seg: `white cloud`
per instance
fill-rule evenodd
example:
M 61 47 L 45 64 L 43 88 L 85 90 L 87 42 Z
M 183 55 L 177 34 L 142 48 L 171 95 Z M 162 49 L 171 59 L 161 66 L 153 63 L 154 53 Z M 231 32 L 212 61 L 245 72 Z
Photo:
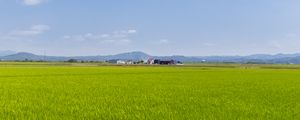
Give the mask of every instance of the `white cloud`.
M 137 30 L 132 29 L 127 31 L 129 34 L 133 34 L 137 33 Z
M 23 0 L 23 3 L 26 5 L 36 5 L 40 4 L 44 2 L 46 2 L 46 0 Z
M 10 35 L 17 36 L 36 36 L 42 34 L 47 31 L 50 30 L 50 27 L 46 25 L 33 25 L 32 27 L 26 30 L 15 30 L 9 33 Z
M 111 36 L 108 34 L 102 34 L 101 37 L 103 38 L 107 38 Z
M 111 35 L 111 37 L 120 38 L 125 38 L 133 34 L 136 34 L 137 32 L 138 31 L 134 29 L 130 29 L 128 30 L 114 31 Z
M 284 36 L 289 39 L 296 38 L 297 36 L 297 34 L 293 33 L 288 33 Z
M 124 43 L 130 43 L 132 41 L 128 39 L 121 39 L 123 40 L 119 40 L 119 42 Z
M 160 42 L 158 43 L 162 44 L 166 44 L 170 42 L 168 39 L 162 39 L 158 41 Z
M 211 43 L 204 43 L 203 46 L 210 47 L 215 46 L 217 44 Z
M 129 29 L 131 30 L 125 30 L 115 31 L 110 34 L 96 34 L 90 33 L 75 35 L 67 35 L 63 36 L 63 39 L 67 40 L 80 41 L 95 41 L 107 43 L 129 43 L 131 42 L 130 38 L 132 35 L 137 33 L 137 30 Z
M 283 46 L 279 41 L 273 40 L 274 41 L 269 41 L 268 45 L 269 43 L 269 47 L 270 46 L 277 49 L 282 49 L 283 47 Z
M 62 39 L 70 39 L 72 37 L 68 35 L 66 35 L 62 37 L 64 38 Z
M 30 28 L 33 30 L 40 31 L 45 31 L 50 29 L 51 28 L 47 25 L 34 25 Z
M 85 33 L 87 34 L 77 35 L 67 35 L 63 36 L 63 39 L 67 40 L 80 41 L 96 40 L 100 40 L 102 36 L 96 35 L 89 33 Z
M 46 25 L 34 25 L 30 27 L 31 28 L 20 30 L 13 30 L 9 32 L 1 34 L 0 39 L 1 40 L 19 40 L 23 39 L 21 40 L 32 38 L 42 34 L 51 29 L 50 28 L 50 27 Z

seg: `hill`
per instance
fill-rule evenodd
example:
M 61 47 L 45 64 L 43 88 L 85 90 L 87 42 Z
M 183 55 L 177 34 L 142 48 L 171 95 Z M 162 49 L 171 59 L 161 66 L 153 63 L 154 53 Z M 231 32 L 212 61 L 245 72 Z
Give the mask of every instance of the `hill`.
M 15 54 L 17 53 L 15 51 L 11 51 L 7 50 L 5 51 L 0 51 L 0 56 L 5 56 Z
M 66 61 L 70 59 L 73 59 L 87 61 L 105 61 L 114 59 L 131 60 L 146 60 L 150 58 L 163 59 L 172 59 L 184 62 L 222 62 L 243 63 L 265 63 L 286 64 L 300 64 L 300 55 L 299 53 L 295 54 L 278 54 L 274 55 L 264 54 L 258 54 L 246 56 L 189 56 L 153 56 L 143 52 L 135 51 L 136 52 L 121 53 L 121 54 L 102 56 L 76 56 L 72 57 L 58 56 L 48 56 L 36 55 L 31 53 L 23 52 L 11 54 L 13 53 L 12 51 L 10 55 L 6 55 L 10 53 L 11 52 L 3 52 L 2 54 L 6 56 L 0 56 L 0 59 L 4 61 L 19 61 L 24 60 L 45 61 Z

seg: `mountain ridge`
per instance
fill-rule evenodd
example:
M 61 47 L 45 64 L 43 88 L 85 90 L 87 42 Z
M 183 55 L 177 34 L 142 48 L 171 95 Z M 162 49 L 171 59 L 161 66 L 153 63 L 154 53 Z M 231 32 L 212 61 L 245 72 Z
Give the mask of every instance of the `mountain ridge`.
M 18 52 L 7 50 L 3 51 L 0 51 L 0 56 L 5 56 L 15 54 Z
M 0 56 L 0 60 L 5 61 L 20 61 L 24 60 L 41 61 L 66 61 L 70 59 L 74 59 L 84 61 L 105 61 L 114 59 L 131 60 L 146 60 L 150 58 L 163 59 L 172 59 L 184 62 L 223 62 L 244 63 L 264 63 L 285 64 L 300 64 L 300 53 L 290 54 L 273 54 L 275 55 L 267 54 L 256 54 L 245 56 L 182 56 L 178 55 L 168 56 L 153 56 L 143 52 L 139 51 L 132 51 L 134 52 L 119 53 L 121 54 L 112 55 L 108 55 L 88 56 L 75 56 L 71 57 L 61 56 L 48 56 L 38 55 L 27 52 L 20 52 L 8 55 L 2 56 Z

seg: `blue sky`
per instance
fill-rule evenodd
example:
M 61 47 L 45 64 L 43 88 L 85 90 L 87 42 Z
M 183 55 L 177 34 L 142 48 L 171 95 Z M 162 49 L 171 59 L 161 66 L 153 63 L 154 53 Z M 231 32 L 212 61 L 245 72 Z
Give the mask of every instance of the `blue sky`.
M 47 55 L 63 55 L 67 56 L 88 55 L 103 55 L 134 51 L 142 51 L 154 55 L 185 55 L 192 56 L 215 55 L 245 55 L 261 53 L 275 54 L 278 53 L 300 53 L 300 0 L 146 0 L 36 0 L 0 0 L 0 50 L 10 50 L 31 52 L 37 54 L 43 54 L 45 50 Z

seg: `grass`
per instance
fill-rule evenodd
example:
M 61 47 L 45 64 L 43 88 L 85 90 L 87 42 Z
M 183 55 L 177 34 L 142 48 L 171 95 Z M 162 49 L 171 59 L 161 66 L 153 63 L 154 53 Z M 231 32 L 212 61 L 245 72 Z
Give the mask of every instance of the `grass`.
M 0 119 L 220 119 L 224 120 L 241 119 L 285 119 L 289 120 L 294 119 L 300 119 L 300 95 L 300 69 L 296 69 L 297 67 L 282 65 L 246 65 L 229 65 L 235 67 L 226 67 L 226 65 L 219 65 L 219 67 L 208 65 L 178 66 L 180 67 L 168 66 L 104 66 L 85 64 L 38 64 L 32 63 L 28 64 L 16 63 L 0 63 Z

